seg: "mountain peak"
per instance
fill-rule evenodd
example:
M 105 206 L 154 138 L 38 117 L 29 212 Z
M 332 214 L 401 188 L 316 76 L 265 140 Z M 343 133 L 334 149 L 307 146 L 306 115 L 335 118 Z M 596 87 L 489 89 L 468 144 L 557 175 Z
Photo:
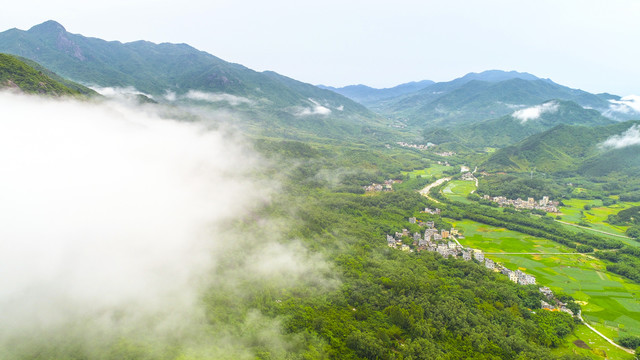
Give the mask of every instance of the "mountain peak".
M 49 20 L 37 25 L 36 25 L 29 29 L 28 32 L 37 33 L 62 33 L 66 32 L 66 30 L 62 25 L 57 22 L 53 20 Z
M 526 80 L 538 80 L 539 78 L 531 74 L 524 72 L 511 71 L 493 70 L 487 70 L 480 73 L 468 73 L 460 79 L 471 80 L 476 80 L 492 82 L 498 82 L 512 79 L 516 78 Z

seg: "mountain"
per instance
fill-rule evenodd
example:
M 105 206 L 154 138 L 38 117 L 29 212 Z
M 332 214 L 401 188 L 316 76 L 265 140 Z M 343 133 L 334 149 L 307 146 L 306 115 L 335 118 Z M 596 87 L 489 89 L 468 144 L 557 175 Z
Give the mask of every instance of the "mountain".
M 169 92 L 182 95 L 194 90 L 207 92 L 228 94 L 243 97 L 276 107 L 301 106 L 314 106 L 314 102 L 325 103 L 329 106 L 371 115 L 364 107 L 332 92 L 292 80 L 287 84 L 274 78 L 271 74 L 257 72 L 238 64 L 230 63 L 186 44 L 154 43 L 143 41 L 125 43 L 103 40 L 70 33 L 56 21 L 47 21 L 26 31 L 11 29 L 0 33 L 0 51 L 17 55 L 36 61 L 62 76 L 78 82 L 105 87 L 133 87 L 141 92 L 160 97 Z M 307 89 L 305 94 L 295 91 L 294 87 Z
M 0 88 L 18 89 L 24 93 L 61 96 L 98 95 L 94 91 L 90 89 L 62 78 L 38 64 L 32 61 L 5 54 L 0 54 Z
M 390 117 L 401 119 L 413 128 L 451 127 L 462 124 L 470 124 L 510 114 L 516 110 L 535 105 L 553 99 L 573 101 L 585 107 L 605 111 L 610 108 L 610 100 L 615 95 L 605 94 L 596 95 L 580 90 L 572 89 L 555 83 L 548 79 L 541 79 L 531 74 L 512 71 L 489 70 L 481 73 L 471 73 L 451 81 L 436 83 L 418 91 L 375 103 L 367 103 L 368 107 Z
M 634 142 L 629 140 L 618 148 L 605 146 L 607 140 L 625 139 L 630 136 L 636 136 L 634 131 L 640 122 L 630 121 L 611 125 L 595 127 L 560 125 L 541 133 L 533 135 L 512 146 L 506 147 L 495 152 L 483 165 L 487 169 L 492 170 L 527 171 L 535 168 L 540 171 L 547 172 L 572 171 L 587 175 L 602 176 L 615 172 L 631 174 L 640 172 L 640 159 L 637 155 L 640 151 L 640 137 Z
M 515 111 L 509 115 L 469 125 L 461 125 L 451 128 L 450 132 L 455 135 L 455 141 L 459 141 L 474 147 L 502 147 L 514 144 L 527 137 L 544 131 L 559 125 L 603 126 L 615 123 L 616 122 L 601 115 L 598 111 L 591 109 L 586 109 L 574 102 L 559 100 L 551 100 L 541 104 Z M 425 131 L 424 135 L 427 141 L 439 144 L 445 142 L 438 137 L 440 128 Z
M 391 88 L 386 88 L 380 89 L 374 88 L 364 85 L 351 85 L 339 88 L 321 85 L 318 85 L 318 87 L 332 91 L 347 97 L 361 104 L 375 108 L 378 103 L 382 101 L 418 91 L 436 83 L 430 80 L 423 80 L 423 81 L 404 83 Z
M 253 127 L 256 131 L 294 138 L 301 137 L 358 137 L 364 134 L 378 134 L 387 130 L 380 126 L 383 118 L 357 103 L 339 94 L 291 79 L 273 72 L 257 72 L 238 64 L 230 63 L 186 44 L 154 43 L 143 41 L 124 43 L 93 38 L 67 32 L 63 26 L 54 21 L 47 21 L 28 30 L 11 29 L 0 33 L 0 51 L 24 57 L 37 62 L 66 78 L 85 84 L 100 87 L 131 88 L 157 101 L 168 101 L 215 108 L 232 108 L 238 113 L 242 111 L 247 122 L 259 125 Z

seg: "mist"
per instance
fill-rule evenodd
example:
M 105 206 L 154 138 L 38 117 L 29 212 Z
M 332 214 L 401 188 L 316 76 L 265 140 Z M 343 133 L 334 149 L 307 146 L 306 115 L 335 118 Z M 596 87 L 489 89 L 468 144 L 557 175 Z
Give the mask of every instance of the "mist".
M 537 119 L 544 113 L 552 113 L 557 112 L 559 107 L 558 103 L 554 101 L 550 101 L 542 104 L 527 108 L 515 111 L 512 115 L 515 118 L 521 120 L 521 125 L 528 121 Z
M 631 127 L 621 134 L 612 136 L 602 143 L 599 147 L 606 148 L 612 148 L 617 149 L 624 148 L 629 146 L 640 145 L 640 126 L 636 125 L 632 125 Z
M 0 92 L 0 165 L 2 172 L 0 179 L 0 311 L 0 357 L 32 357 L 32 351 L 52 351 L 55 356 L 65 355 L 66 347 L 92 358 L 108 358 L 104 352 L 127 347 L 130 342 L 143 347 L 150 358 L 171 358 L 183 354 L 204 354 L 218 358 L 251 358 L 243 337 L 248 336 L 254 344 L 258 335 L 267 348 L 277 353 L 295 347 L 295 339 L 281 334 L 279 320 L 265 317 L 256 310 L 239 313 L 233 323 L 217 318 L 206 299 L 233 296 L 240 302 L 261 286 L 246 287 L 241 284 L 276 284 L 280 288 L 316 280 L 319 287 L 327 285 L 320 273 L 328 269 L 323 260 L 306 252 L 301 244 L 281 238 L 285 223 L 265 218 L 249 221 L 249 215 L 269 203 L 278 190 L 278 184 L 260 174 L 269 165 L 247 145 L 247 139 L 231 131 L 208 129 L 201 125 L 163 118 L 152 110 L 111 101 L 97 103 L 46 99 Z

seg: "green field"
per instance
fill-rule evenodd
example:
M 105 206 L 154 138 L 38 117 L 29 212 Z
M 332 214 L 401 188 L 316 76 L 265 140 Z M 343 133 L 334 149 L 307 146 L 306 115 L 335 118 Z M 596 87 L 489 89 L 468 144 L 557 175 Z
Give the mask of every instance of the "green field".
M 598 200 L 571 199 L 562 201 L 566 206 L 559 207 L 563 221 L 569 222 L 577 224 L 581 221 L 589 223 L 591 228 L 616 234 L 623 235 L 628 227 L 612 225 L 606 222 L 608 216 L 631 207 L 640 205 L 640 203 L 622 202 L 608 206 L 603 206 L 602 201 Z M 586 205 L 592 206 L 590 210 L 585 210 L 584 207 Z
M 634 359 L 634 356 L 623 351 L 615 347 L 607 342 L 584 325 L 578 325 L 572 335 L 567 336 L 567 342 L 554 351 L 559 355 L 564 354 L 573 353 L 598 359 L 602 358 L 613 359 L 618 359 L 629 360 Z M 576 342 L 581 340 L 589 349 L 577 347 Z
M 605 265 L 602 261 L 591 256 L 579 254 L 555 255 L 512 255 L 488 254 L 487 257 L 513 270 L 520 269 L 534 276 L 540 285 L 549 286 L 552 290 L 569 294 L 577 300 L 585 302 L 583 306 L 583 317 L 599 330 L 611 338 L 617 338 L 620 330 L 636 335 L 640 335 L 640 286 L 611 273 L 606 272 Z M 531 236 L 466 220 L 461 221 L 449 220 L 457 228 L 463 231 L 466 238 L 459 241 L 465 246 L 480 249 L 487 253 L 539 252 L 544 253 L 572 253 L 574 250 L 546 239 Z
M 402 175 L 408 178 L 423 177 L 432 177 L 439 178 L 443 177 L 443 171 L 453 168 L 451 166 L 447 166 L 434 164 L 429 167 L 424 169 L 416 170 L 409 172 L 402 172 Z
M 472 191 L 476 189 L 475 183 L 474 181 L 452 180 L 445 186 L 442 192 L 446 197 L 453 201 L 461 202 L 466 203 L 472 202 L 466 198 Z

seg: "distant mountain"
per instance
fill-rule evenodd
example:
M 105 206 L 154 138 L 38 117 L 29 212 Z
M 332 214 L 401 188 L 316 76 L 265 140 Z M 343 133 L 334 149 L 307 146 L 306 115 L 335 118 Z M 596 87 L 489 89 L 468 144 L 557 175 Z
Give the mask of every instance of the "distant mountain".
M 533 135 L 514 145 L 496 151 L 482 166 L 490 170 L 525 171 L 535 168 L 540 171 L 547 172 L 571 171 L 594 176 L 603 176 L 613 172 L 636 174 L 640 173 L 640 135 L 635 142 L 628 140 L 619 147 L 605 147 L 605 141 L 612 139 L 625 139 L 629 136 L 636 136 L 634 130 L 640 123 L 632 121 L 605 126 L 595 127 L 560 125 L 541 133 Z
M 134 87 L 141 92 L 153 95 L 157 98 L 169 92 L 182 95 L 194 90 L 215 93 L 222 93 L 246 98 L 281 108 L 293 106 L 312 107 L 318 102 L 329 108 L 341 108 L 347 111 L 361 112 L 371 115 L 364 107 L 344 97 L 338 96 L 331 92 L 292 80 L 285 83 L 274 78 L 273 73 L 260 73 L 238 64 L 230 63 L 185 44 L 155 43 L 144 41 L 125 43 L 114 41 L 108 42 L 103 40 L 70 33 L 56 21 L 48 21 L 25 31 L 13 29 L 0 33 L 0 51 L 22 56 L 40 63 L 60 75 L 82 83 L 104 87 Z M 293 88 L 306 88 L 304 95 Z
M 24 93 L 61 96 L 98 95 L 94 91 L 90 89 L 62 78 L 38 64 L 29 60 L 6 54 L 0 54 L 0 88 L 7 88 L 19 90 Z
M 321 85 L 318 85 L 318 87 L 336 92 L 366 106 L 370 106 L 374 109 L 378 103 L 382 101 L 408 94 L 421 90 L 435 83 L 430 80 L 422 80 L 424 81 L 413 82 L 401 84 L 391 88 L 386 88 L 380 89 L 374 88 L 364 85 L 351 85 L 339 88 Z
M 514 111 L 509 115 L 469 125 L 459 125 L 450 129 L 451 134 L 455 134 L 456 141 L 462 142 L 469 146 L 476 147 L 502 147 L 514 144 L 527 137 L 544 131 L 559 125 L 570 125 L 599 126 L 612 124 L 616 122 L 601 115 L 598 111 L 584 108 L 572 101 L 551 100 L 544 103 Z M 425 140 L 438 144 L 444 142 L 436 136 L 440 132 L 435 129 L 425 131 Z
M 595 109 L 602 112 L 610 109 L 612 102 L 620 98 L 610 94 L 596 95 L 557 84 L 548 79 L 542 79 L 528 73 L 512 71 L 489 70 L 481 73 L 471 73 L 451 81 L 435 83 L 417 91 L 381 100 L 369 99 L 360 101 L 366 106 L 388 117 L 394 117 L 415 128 L 455 127 L 457 125 L 466 125 L 510 114 L 516 110 L 532 106 L 553 99 L 572 101 L 584 107 Z M 369 89 L 358 88 L 359 93 L 366 94 Z

